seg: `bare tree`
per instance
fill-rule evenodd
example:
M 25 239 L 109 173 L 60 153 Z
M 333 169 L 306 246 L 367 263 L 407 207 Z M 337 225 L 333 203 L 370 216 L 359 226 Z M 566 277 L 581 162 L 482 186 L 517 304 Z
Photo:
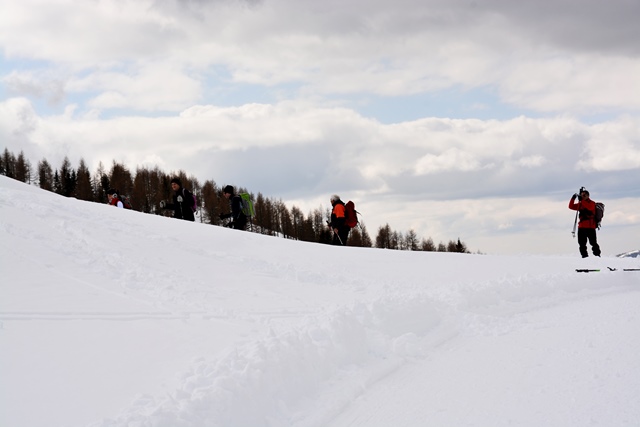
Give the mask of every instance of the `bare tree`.
M 418 244 L 419 240 L 417 235 L 415 231 L 411 229 L 406 233 L 405 238 L 405 248 L 406 250 L 415 251 L 419 250 L 419 248 Z
M 421 250 L 430 252 L 435 251 L 437 249 L 431 237 L 430 236 L 427 240 L 423 239 L 421 243 Z
M 142 168 L 137 168 L 133 184 L 133 189 L 131 195 L 131 202 L 133 209 L 147 213 L 156 213 L 158 205 L 161 199 L 161 190 L 163 173 L 156 166 L 154 169 Z
M 284 238 L 292 238 L 294 233 L 293 226 L 292 218 L 291 214 L 282 200 L 275 203 L 279 227 L 279 230 L 282 234 Z
M 296 206 L 292 206 L 290 214 L 291 214 L 292 228 L 292 233 L 291 237 L 297 240 L 305 240 L 303 237 L 303 232 L 305 220 L 304 215 L 300 209 Z
M 118 191 L 120 194 L 130 196 L 133 192 L 133 179 L 131 173 L 127 167 L 123 164 L 117 163 L 114 159 L 111 169 L 109 173 L 109 186 L 114 189 Z
M 202 214 L 204 218 L 209 224 L 220 225 L 221 223 L 219 216 L 223 211 L 222 205 L 223 201 L 220 191 L 215 182 L 211 180 L 207 180 L 202 187 L 201 193 L 202 195 Z
M 396 249 L 392 244 L 392 236 L 391 238 L 392 233 L 391 229 L 388 223 L 384 226 L 379 227 L 378 233 L 376 237 L 376 248 L 387 249 Z

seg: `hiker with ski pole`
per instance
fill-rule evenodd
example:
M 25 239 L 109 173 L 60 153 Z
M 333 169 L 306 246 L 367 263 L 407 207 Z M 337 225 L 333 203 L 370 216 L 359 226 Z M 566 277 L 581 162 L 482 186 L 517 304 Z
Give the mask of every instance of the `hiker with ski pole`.
M 235 187 L 228 185 L 223 188 L 223 195 L 230 203 L 230 212 L 225 214 L 220 214 L 219 217 L 222 220 L 229 218 L 233 219 L 227 226 L 227 227 L 239 230 L 245 230 L 247 225 L 248 219 L 247 215 L 243 212 L 243 198 L 239 195 L 235 194 Z
M 332 231 L 333 235 L 332 244 L 335 245 L 346 246 L 348 235 L 349 235 L 350 227 L 345 224 L 345 204 L 340 198 L 340 196 L 333 194 L 330 199 L 332 206 L 331 218 L 327 225 Z
M 582 186 L 578 192 L 573 195 L 569 203 L 569 209 L 577 211 L 576 216 L 576 220 L 574 223 L 574 231 L 572 232 L 575 238 L 575 232 L 576 222 L 578 222 L 578 239 L 580 255 L 584 258 L 588 257 L 587 240 L 591 246 L 594 256 L 600 257 L 601 251 L 597 241 L 596 229 L 599 225 L 596 216 L 596 203 L 590 199 L 590 193 Z M 577 198 L 578 202 L 574 202 Z

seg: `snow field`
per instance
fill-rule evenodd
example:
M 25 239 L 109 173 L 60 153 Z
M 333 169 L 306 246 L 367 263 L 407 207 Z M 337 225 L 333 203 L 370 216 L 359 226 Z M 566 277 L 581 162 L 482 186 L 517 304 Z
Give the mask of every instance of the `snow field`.
M 65 198 L 0 177 L 2 286 L 0 295 L 0 375 L 1 425 L 22 426 L 162 427 L 203 426 L 385 426 L 462 425 L 495 425 L 632 426 L 640 424 L 640 364 L 637 331 L 640 326 L 640 276 L 632 272 L 575 273 L 575 267 L 637 267 L 637 260 L 612 258 L 580 260 L 576 255 L 545 257 L 417 253 L 328 246 L 291 241 L 137 213 Z

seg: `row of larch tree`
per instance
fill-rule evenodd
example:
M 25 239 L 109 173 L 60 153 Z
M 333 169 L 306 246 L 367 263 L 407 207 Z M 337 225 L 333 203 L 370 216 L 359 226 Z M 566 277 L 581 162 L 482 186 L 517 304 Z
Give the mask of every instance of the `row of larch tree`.
M 92 202 L 106 203 L 108 189 L 115 189 L 122 195 L 128 197 L 133 209 L 143 213 L 170 216 L 172 212 L 159 209 L 159 201 L 171 199 L 173 195 L 170 184 L 171 179 L 176 176 L 181 179 L 185 188 L 189 189 L 196 195 L 198 203 L 196 221 L 224 227 L 226 221 L 220 220 L 218 215 L 229 212 L 229 203 L 222 195 L 221 188 L 212 179 L 202 183 L 194 176 L 189 176 L 183 171 L 166 173 L 158 168 L 137 167 L 133 174 L 125 165 L 114 161 L 107 170 L 101 161 L 93 174 L 82 158 L 75 170 L 67 156 L 59 167 L 54 168 L 45 158 L 38 162 L 35 170 L 21 151 L 17 156 L 5 148 L 0 160 L 0 174 L 64 196 Z M 330 209 L 321 207 L 310 212 L 306 216 L 296 205 L 289 209 L 283 201 L 267 197 L 260 193 L 256 195 L 241 187 L 237 187 L 237 192 L 251 194 L 256 214 L 249 227 L 252 232 L 311 242 L 330 243 L 332 235 L 326 224 L 330 216 Z M 361 220 L 359 226 L 351 230 L 348 246 L 371 247 L 399 250 L 451 252 L 469 253 L 467 246 L 459 239 L 435 245 L 431 238 L 419 238 L 413 230 L 403 233 L 392 230 L 389 224 L 379 227 L 375 242 L 370 237 L 364 224 Z

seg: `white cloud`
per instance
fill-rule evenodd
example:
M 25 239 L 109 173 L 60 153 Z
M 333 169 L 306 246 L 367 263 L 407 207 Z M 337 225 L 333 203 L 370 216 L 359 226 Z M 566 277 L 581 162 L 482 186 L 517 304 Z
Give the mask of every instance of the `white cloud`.
M 70 94 L 95 93 L 98 94 L 87 102 L 89 108 L 107 109 L 112 108 L 126 108 L 147 111 L 180 111 L 198 102 L 201 96 L 201 85 L 198 80 L 187 75 L 170 64 L 164 63 L 139 63 L 131 66 L 130 72 L 107 72 L 99 71 L 80 78 L 70 80 L 67 85 L 67 90 Z
M 608 171 L 635 170 L 640 181 L 640 128 L 638 124 L 638 120 L 628 117 L 617 121 L 598 125 L 593 127 L 593 131 L 586 143 L 583 157 L 577 165 L 579 169 L 590 171 Z
M 571 111 L 582 114 L 602 111 L 611 108 L 640 110 L 640 98 L 636 89 L 640 88 L 640 59 L 624 57 L 610 57 L 599 55 L 572 55 L 562 52 L 550 52 L 546 54 L 525 58 L 518 62 L 512 63 L 510 72 L 506 73 L 504 82 L 499 84 L 502 96 L 509 103 L 537 111 L 550 112 L 562 112 Z
M 547 159 L 542 156 L 538 155 L 533 155 L 535 156 L 531 156 L 523 157 L 518 160 L 518 164 L 525 167 L 530 168 L 538 167 L 543 166 L 546 162 L 547 164 Z
M 103 109 L 120 108 L 124 108 L 128 107 L 128 104 L 126 98 L 123 94 L 115 92 L 104 92 L 98 96 L 88 102 L 89 107 L 100 110 Z
M 415 169 L 416 174 L 420 175 L 436 173 L 446 171 L 471 171 L 480 169 L 483 165 L 471 154 L 460 150 L 456 148 L 451 148 L 438 155 L 428 154 L 418 159 Z
M 86 116 L 71 105 L 60 116 L 39 116 L 26 98 L 15 98 L 0 103 L 0 132 L 11 141 L 29 142 L 42 148 L 35 158 L 64 152 L 76 161 L 82 156 L 92 165 L 116 159 L 129 162 L 130 166 L 146 163 L 152 158 L 172 169 L 185 169 L 206 179 L 219 170 L 232 176 L 217 179 L 247 180 L 241 184 L 248 186 L 264 185 L 264 174 L 287 176 L 299 170 L 296 165 L 307 164 L 319 188 L 339 182 L 352 191 L 401 193 L 419 191 L 435 196 L 462 197 L 472 186 L 483 185 L 478 195 L 516 192 L 524 184 L 549 192 L 548 185 L 575 187 L 575 169 L 580 168 L 586 173 L 628 171 L 629 177 L 638 176 L 637 135 L 638 119 L 628 118 L 590 126 L 571 119 L 518 119 L 503 121 L 428 119 L 392 125 L 386 125 L 367 119 L 348 109 L 323 107 L 289 101 L 277 104 L 251 104 L 227 108 L 205 105 L 189 108 L 176 115 L 152 118 L 137 116 L 102 119 L 97 114 Z M 277 189 L 288 192 L 295 198 L 296 187 Z M 232 162 L 244 162 L 243 168 L 232 168 Z M 270 164 L 278 164 L 281 170 L 271 171 Z M 291 176 L 285 183 L 295 182 L 295 176 Z
M 96 98 L 95 91 L 121 94 L 128 108 L 144 111 L 178 111 L 200 102 L 215 104 L 210 95 L 224 88 L 224 81 L 207 86 L 220 68 L 233 84 L 302 86 L 302 92 L 310 96 L 357 96 L 364 94 L 395 96 L 450 90 L 493 87 L 506 103 L 542 112 L 571 112 L 583 114 L 609 108 L 640 110 L 640 101 L 632 89 L 640 86 L 640 64 L 633 41 L 640 37 L 630 16 L 638 9 L 623 0 L 608 2 L 606 9 L 593 0 L 577 11 L 570 0 L 557 1 L 553 7 L 532 7 L 533 2 L 490 2 L 403 1 L 402 5 L 359 1 L 338 4 L 276 0 L 261 2 L 106 1 L 88 2 L 27 0 L 22 2 L 4 2 L 0 26 L 0 46 L 6 58 L 13 61 L 25 58 L 43 62 L 34 66 L 50 69 L 51 77 L 37 76 L 38 82 L 29 78 L 29 71 L 11 79 L 13 88 L 23 94 L 46 91 L 55 99 L 60 99 L 62 89 Z M 61 81 L 57 73 L 67 73 Z M 89 103 L 102 103 L 94 98 Z
M 0 102 L 0 134 L 3 140 L 8 140 L 16 138 L 20 141 L 27 137 L 37 128 L 39 119 L 36 112 L 28 99 L 24 98 L 11 98 L 3 102 Z

